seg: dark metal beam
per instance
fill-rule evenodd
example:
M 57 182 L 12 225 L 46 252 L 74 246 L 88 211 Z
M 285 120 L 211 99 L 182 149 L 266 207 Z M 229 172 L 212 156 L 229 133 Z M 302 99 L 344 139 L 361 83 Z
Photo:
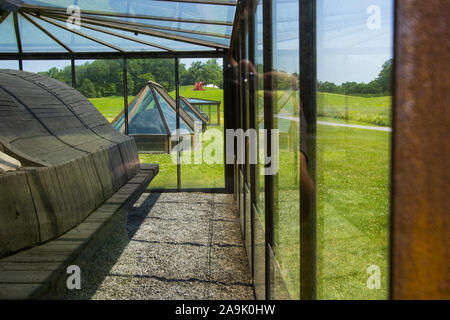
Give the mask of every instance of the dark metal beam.
M 300 1 L 299 10 L 300 53 L 300 93 L 301 107 L 308 124 L 308 130 L 306 138 L 308 149 L 308 171 L 313 181 L 316 181 L 316 121 L 317 117 L 316 102 L 316 84 L 317 80 L 316 69 L 316 0 L 311 0 L 307 1 Z M 309 300 L 316 299 L 316 282 L 317 278 L 316 265 L 317 248 L 316 243 L 316 208 L 315 195 L 307 195 L 300 187 L 300 203 L 301 205 L 300 216 L 300 299 Z
M 17 44 L 19 54 L 23 53 L 22 48 L 20 33 L 18 21 L 18 16 L 16 12 L 14 12 L 13 15 L 14 25 L 15 33 Z M 19 70 L 23 71 L 23 66 L 22 59 L 19 59 Z
M 89 16 L 87 15 L 80 18 L 82 22 L 94 24 L 98 21 L 123 25 L 129 27 L 140 27 L 159 30 L 163 30 L 175 32 L 179 32 L 193 34 L 208 36 L 213 37 L 225 38 L 229 39 L 232 36 L 223 34 L 193 30 L 189 30 L 185 29 L 171 27 L 155 25 L 151 24 L 134 22 L 124 20 L 107 18 L 103 17 L 95 16 Z M 55 17 L 59 17 L 61 19 L 67 20 L 68 15 L 60 13 L 46 13 L 42 13 L 47 16 Z
M 76 88 L 76 75 L 75 64 L 75 60 L 73 59 L 71 59 L 71 70 L 72 82 L 72 86 L 75 90 Z
M 70 48 L 57 38 L 51 33 L 49 32 L 25 13 L 21 12 L 20 14 L 26 19 L 40 30 L 43 32 L 52 39 L 69 52 L 73 52 Z
M 228 46 L 213 42 L 209 41 L 192 38 L 155 30 L 139 28 L 135 27 L 131 28 L 125 24 L 98 21 L 91 19 L 82 18 L 82 21 L 90 21 L 87 23 L 93 24 L 99 26 L 111 28 L 130 32 L 135 33 L 139 33 L 150 36 L 177 41 L 198 45 L 215 48 L 227 49 Z M 60 17 L 56 18 L 56 16 L 51 14 L 44 14 L 44 15 L 51 18 L 65 21 L 66 20 Z M 84 25 L 81 26 L 84 27 Z
M 220 5 L 225 6 L 223 5 L 230 6 L 235 6 L 237 5 L 237 1 L 221 0 L 155 0 L 157 1 L 176 2 L 186 3 L 199 4 L 218 5 Z
M 124 104 L 124 112 L 125 120 L 124 118 L 125 128 L 125 134 L 127 135 L 129 134 L 128 125 L 128 92 L 127 73 L 127 62 L 126 57 L 123 57 L 122 62 L 123 60 L 123 84 Z
M 81 18 L 84 14 L 91 15 L 108 16 L 117 17 L 137 19 L 142 19 L 162 21 L 176 22 L 191 23 L 202 24 L 221 25 L 230 26 L 234 25 L 231 22 L 199 19 L 194 19 L 174 18 L 154 16 L 135 14 L 118 13 L 103 11 L 83 10 L 81 14 Z M 42 13 L 44 12 L 53 13 L 61 13 L 66 14 L 66 8 L 47 7 L 41 6 L 35 6 L 26 4 L 22 7 L 27 9 Z
M 125 56 L 129 59 L 162 58 L 176 58 L 174 57 L 183 58 L 221 58 L 226 54 L 227 50 L 217 50 L 213 51 L 209 50 L 210 51 L 189 51 L 169 52 L 165 51 L 157 52 L 85 52 L 76 52 L 72 53 L 66 52 L 33 52 L 27 53 L 0 53 L 0 60 L 66 60 L 75 59 L 79 60 L 94 59 L 119 59 Z
M 266 153 L 271 157 L 272 144 L 271 142 L 272 138 L 273 120 L 273 37 L 273 29 L 272 0 L 263 0 L 263 58 L 264 64 L 263 68 L 264 76 L 264 127 L 267 131 L 266 136 L 267 141 L 266 148 Z M 265 296 L 269 301 L 271 298 L 271 265 L 272 258 L 270 252 L 274 245 L 274 175 L 265 175 L 265 243 L 266 247 L 265 252 L 265 277 L 266 289 Z
M 124 50 L 120 48 L 110 44 L 104 41 L 88 35 L 84 33 L 78 31 L 74 29 L 71 29 L 52 20 L 40 15 L 38 18 L 46 22 L 56 26 L 60 28 L 78 35 L 85 38 L 103 45 L 111 48 L 120 52 L 125 52 Z
M 0 18 L 0 24 L 9 16 L 9 12 L 4 11 L 3 13 L 2 11 L 2 16 Z
M 258 164 L 250 164 L 250 200 L 251 205 L 250 209 L 251 221 L 251 264 L 252 268 L 251 273 L 254 279 L 255 259 L 254 260 L 255 253 L 255 236 L 254 223 L 253 218 L 258 214 L 254 210 L 257 206 L 257 176 Z M 255 60 L 255 14 L 257 2 L 253 1 L 249 3 L 248 12 L 247 26 L 248 36 L 248 53 L 249 67 L 253 67 L 256 65 Z M 249 102 L 249 128 L 256 130 L 258 129 L 256 123 L 256 76 L 255 71 L 249 68 L 247 71 L 248 72 Z M 248 145 L 252 153 L 254 148 L 256 150 L 257 146 Z
M 177 187 L 180 191 L 181 187 L 181 174 L 180 153 L 179 147 L 180 145 L 180 116 L 179 95 L 179 59 L 175 57 L 175 75 L 176 97 L 176 125 L 177 135 L 176 133 L 177 139 Z
M 139 43 L 143 44 L 157 48 L 167 51 L 171 51 L 173 52 L 174 50 L 167 47 L 152 43 L 139 39 L 128 36 L 111 31 L 110 31 L 106 29 L 94 27 L 88 24 L 90 23 L 88 22 L 82 25 L 82 27 L 90 29 L 99 32 L 111 35 L 128 40 Z M 49 17 L 63 22 L 67 20 L 66 19 L 56 15 L 49 15 Z

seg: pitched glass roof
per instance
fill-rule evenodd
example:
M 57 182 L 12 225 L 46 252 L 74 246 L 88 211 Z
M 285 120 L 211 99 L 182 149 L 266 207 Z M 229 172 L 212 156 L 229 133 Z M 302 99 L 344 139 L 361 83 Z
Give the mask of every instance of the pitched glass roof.
M 35 52 L 108 52 L 153 51 L 162 52 L 199 51 L 209 51 L 217 49 L 225 49 L 229 48 L 236 5 L 236 0 L 66 0 L 0 0 L 0 31 L 2 35 L 0 39 L 0 53 Z

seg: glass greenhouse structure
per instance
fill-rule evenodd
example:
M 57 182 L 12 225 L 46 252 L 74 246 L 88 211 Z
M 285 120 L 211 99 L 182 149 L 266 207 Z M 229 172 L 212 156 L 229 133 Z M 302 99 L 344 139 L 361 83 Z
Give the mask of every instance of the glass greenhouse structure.
M 175 100 L 168 94 L 162 86 L 150 80 L 148 83 L 130 103 L 127 110 L 128 118 L 128 125 L 125 120 L 125 111 L 120 112 L 111 124 L 119 131 L 125 133 L 127 127 L 128 134 L 134 137 L 139 151 L 153 153 L 162 152 L 171 153 L 172 147 L 176 145 L 180 138 L 189 137 L 194 145 L 194 137 L 198 134 L 206 129 L 207 120 L 198 109 L 192 106 L 187 100 L 180 96 L 180 116 L 179 133 L 180 137 L 177 136 L 177 108 Z
M 255 298 L 262 300 L 289 299 L 414 299 L 450 297 L 449 267 L 448 160 L 448 108 L 448 41 L 449 20 L 442 8 L 448 8 L 447 0 L 425 1 L 415 0 L 38 0 L 0 0 L 0 68 L 27 70 L 27 63 L 41 60 L 66 61 L 71 79 L 65 82 L 79 90 L 76 62 L 113 59 L 117 64 L 116 80 L 119 103 L 110 119 L 115 129 L 135 138 L 141 163 L 161 165 L 158 175 L 146 189 L 145 193 L 196 192 L 229 195 L 239 217 L 235 219 L 216 219 L 238 228 L 244 245 L 225 243 L 226 248 L 244 247 Z M 190 95 L 182 80 L 184 64 L 196 59 L 220 59 L 220 92 L 215 96 Z M 130 65 L 139 60 L 159 60 L 168 61 L 168 84 L 153 77 L 140 91 L 131 93 Z M 193 145 L 196 136 L 207 137 L 197 163 L 174 162 L 170 157 L 176 152 L 179 161 L 184 152 L 174 147 L 188 137 Z M 217 114 L 205 112 L 201 105 L 217 105 Z M 201 153 L 206 150 L 211 161 L 206 163 Z M 236 134 L 227 141 L 228 129 Z

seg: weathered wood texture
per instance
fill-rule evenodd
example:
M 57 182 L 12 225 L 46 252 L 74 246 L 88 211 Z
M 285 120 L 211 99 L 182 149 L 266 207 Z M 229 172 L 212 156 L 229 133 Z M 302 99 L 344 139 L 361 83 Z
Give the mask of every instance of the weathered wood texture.
M 391 294 L 393 299 L 450 299 L 450 187 L 450 145 L 448 140 L 450 124 L 449 108 L 450 98 L 450 8 L 447 0 L 411 0 L 407 1 L 396 1 L 395 72 L 394 142 L 393 155 L 392 243 Z
M 0 258 L 17 251 L 52 239 L 73 228 L 109 198 L 139 171 L 139 160 L 134 139 L 118 133 L 88 100 L 77 91 L 58 81 L 36 74 L 3 69 L 0 73 L 0 142 L 3 152 L 22 162 L 23 168 L 17 172 L 0 173 Z
M 0 259 L 0 299 L 36 299 L 49 298 L 54 299 L 59 298 L 67 289 L 66 283 L 68 275 L 66 271 L 69 265 L 78 265 L 82 271 L 85 265 L 114 229 L 123 219 L 127 219 L 127 212 L 136 201 L 159 170 L 159 165 L 143 164 L 139 172 L 98 208 L 78 225 L 70 231 L 51 241 Z

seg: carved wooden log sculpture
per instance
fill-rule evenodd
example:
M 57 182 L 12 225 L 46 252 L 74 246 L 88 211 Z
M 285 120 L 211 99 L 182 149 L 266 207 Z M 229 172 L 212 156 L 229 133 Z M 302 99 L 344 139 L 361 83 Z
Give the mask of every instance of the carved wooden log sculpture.
M 20 250 L 45 242 L 58 236 L 76 226 L 137 173 L 139 169 L 139 160 L 134 139 L 117 132 L 88 100 L 77 91 L 58 81 L 39 75 L 20 71 L 0 70 L 0 151 L 22 164 L 15 170 L 0 170 L 0 258 Z

